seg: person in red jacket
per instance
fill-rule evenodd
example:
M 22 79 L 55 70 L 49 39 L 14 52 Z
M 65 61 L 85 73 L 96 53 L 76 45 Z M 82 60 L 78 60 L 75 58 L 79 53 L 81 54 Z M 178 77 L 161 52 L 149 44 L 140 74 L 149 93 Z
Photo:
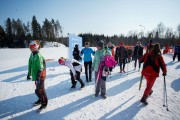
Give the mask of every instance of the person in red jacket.
M 166 71 L 166 66 L 162 56 L 161 55 L 160 45 L 157 42 L 153 47 L 153 48 L 149 53 L 145 54 L 145 56 L 143 60 L 142 58 L 140 62 L 144 62 L 143 68 L 141 74 L 142 72 L 142 74 L 145 78 L 147 82 L 145 91 L 144 92 L 143 96 L 141 100 L 141 102 L 145 104 L 146 105 L 148 105 L 147 101 L 146 101 L 148 96 L 152 94 L 153 91 L 152 90 L 153 85 L 157 77 L 159 77 L 160 67 L 163 73 L 163 76 L 166 76 L 167 70 Z

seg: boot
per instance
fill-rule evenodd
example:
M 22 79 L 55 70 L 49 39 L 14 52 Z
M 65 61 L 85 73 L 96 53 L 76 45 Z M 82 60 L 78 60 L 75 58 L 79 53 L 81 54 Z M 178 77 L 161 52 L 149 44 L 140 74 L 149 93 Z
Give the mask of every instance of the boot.
M 148 105 L 147 101 L 145 100 L 147 100 L 147 96 L 144 95 L 140 101 L 146 105 Z
M 95 93 L 95 97 L 98 97 L 98 93 Z
M 81 88 L 84 88 L 86 86 L 83 84 L 82 83 Z
M 39 100 L 35 102 L 34 101 L 33 106 L 35 106 L 42 104 L 41 103 L 41 101 Z
M 106 99 L 108 97 L 105 95 L 101 95 L 103 99 Z
M 44 104 L 42 104 L 39 109 L 41 112 L 41 110 L 46 108 L 48 106 Z
M 120 73 L 122 73 L 122 68 L 120 68 Z

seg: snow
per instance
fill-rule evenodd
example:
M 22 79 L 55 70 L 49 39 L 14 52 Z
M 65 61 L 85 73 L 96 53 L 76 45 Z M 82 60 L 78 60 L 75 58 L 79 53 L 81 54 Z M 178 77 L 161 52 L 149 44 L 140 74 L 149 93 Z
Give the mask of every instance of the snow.
M 36 101 L 37 98 L 34 92 L 35 86 L 33 81 L 27 81 L 26 78 L 28 65 L 27 65 L 30 54 L 30 50 L 26 48 L 27 49 L 0 49 L 0 57 L 1 55 L 0 64 L 0 119 L 5 120 L 9 119 L 26 120 L 37 120 L 41 119 L 43 120 L 47 119 L 54 120 L 66 119 L 81 120 L 97 119 L 102 120 L 106 119 L 117 120 L 145 120 L 179 120 L 180 118 L 180 62 L 172 62 L 172 54 L 163 55 L 165 61 L 167 65 L 168 74 L 167 74 L 166 78 L 168 101 L 168 106 L 170 111 L 167 111 L 165 107 L 163 107 L 163 77 L 160 72 L 160 77 L 158 77 L 154 85 L 153 90 L 153 94 L 147 99 L 149 105 L 145 106 L 139 102 L 143 94 L 146 84 L 145 80 L 143 80 L 141 90 L 139 90 L 140 72 L 133 70 L 133 66 L 134 62 L 132 62 L 126 66 L 127 73 L 123 74 L 119 74 L 119 66 L 116 66 L 112 73 L 111 77 L 109 76 L 106 83 L 107 90 L 107 94 L 108 98 L 104 100 L 100 96 L 96 98 L 93 97 L 95 85 L 94 81 L 88 84 L 85 79 L 84 68 L 81 77 L 87 86 L 83 90 L 79 90 L 80 84 L 78 83 L 75 90 L 68 90 L 71 86 L 70 77 L 68 68 L 64 66 L 60 66 L 57 61 L 61 56 L 68 57 L 68 48 L 63 46 L 59 47 L 54 47 L 42 48 L 40 51 L 47 61 L 47 77 L 45 85 L 48 98 L 49 99 L 47 108 L 40 113 L 35 112 L 39 107 L 32 107 L 32 103 Z M 54 65 L 55 71 L 52 71 L 52 69 Z M 94 73 L 93 76 L 94 79 Z

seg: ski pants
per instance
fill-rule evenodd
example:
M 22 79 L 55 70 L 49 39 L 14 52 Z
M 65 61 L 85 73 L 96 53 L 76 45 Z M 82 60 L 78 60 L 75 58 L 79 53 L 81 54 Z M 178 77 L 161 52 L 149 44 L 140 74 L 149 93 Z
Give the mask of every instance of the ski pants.
M 90 62 L 84 62 L 85 71 L 86 79 L 87 83 L 89 80 L 90 82 L 92 77 L 90 76 L 92 76 L 91 71 L 92 65 L 92 61 L 88 61 Z M 89 73 L 89 78 L 88 75 L 88 71 Z
M 148 97 L 151 91 L 155 81 L 157 77 L 154 77 L 150 75 L 144 75 L 144 76 L 146 80 L 146 87 L 144 92 L 144 96 Z
M 178 57 L 178 61 L 180 61 L 180 53 L 174 52 L 173 61 L 175 60 L 177 54 Z
M 98 80 L 97 79 L 97 78 L 98 72 L 95 72 L 95 77 L 96 87 L 95 91 L 96 93 L 94 94 L 99 94 L 100 90 L 101 92 L 101 96 L 106 95 L 106 81 L 102 79 Z M 97 80 L 97 83 L 96 81 Z
M 84 86 L 84 84 L 81 78 L 80 78 L 80 74 L 81 72 L 76 71 L 76 80 L 75 80 L 74 76 L 71 70 L 70 69 L 71 83 L 72 83 L 72 85 L 75 87 L 76 86 L 77 81 L 79 81 L 80 82 L 81 86 Z M 76 80 L 78 80 L 76 81 Z
M 35 81 L 36 86 L 35 93 L 41 102 L 42 105 L 47 105 L 48 103 L 48 99 L 45 91 L 44 84 L 44 80 L 38 80 L 40 81 Z

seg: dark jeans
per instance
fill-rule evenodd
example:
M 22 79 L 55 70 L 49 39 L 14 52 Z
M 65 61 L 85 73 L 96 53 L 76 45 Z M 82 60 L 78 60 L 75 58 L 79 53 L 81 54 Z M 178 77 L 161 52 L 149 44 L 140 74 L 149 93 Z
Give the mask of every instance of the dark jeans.
M 89 81 L 91 81 L 92 72 L 91 71 L 92 65 L 92 61 L 88 61 L 90 62 L 84 62 L 85 71 L 86 79 L 87 83 Z M 89 72 L 89 78 L 88 76 L 88 72 Z M 89 71 L 88 71 L 88 70 L 89 70 Z
M 84 84 L 81 78 L 80 77 L 80 72 L 76 71 L 76 79 L 77 81 L 75 81 L 74 76 L 71 70 L 70 69 L 71 81 L 73 86 L 75 87 L 77 82 L 78 80 L 80 82 L 81 86 L 84 86 Z
M 36 86 L 35 93 L 41 102 L 42 105 L 47 105 L 48 104 L 48 100 L 44 87 L 44 80 L 40 80 L 39 84 L 36 80 L 35 83 L 36 81 Z
M 125 59 L 121 59 L 123 60 L 119 60 L 120 70 L 122 71 L 123 70 L 124 72 L 126 61 Z
M 178 57 L 178 61 L 180 61 L 180 53 L 174 52 L 173 61 L 175 60 L 177 54 Z
M 134 62 L 134 66 L 136 69 L 137 62 L 138 60 L 139 65 L 139 69 L 141 66 L 141 62 L 140 64 L 139 59 L 142 57 L 135 56 L 134 58 L 135 64 Z

